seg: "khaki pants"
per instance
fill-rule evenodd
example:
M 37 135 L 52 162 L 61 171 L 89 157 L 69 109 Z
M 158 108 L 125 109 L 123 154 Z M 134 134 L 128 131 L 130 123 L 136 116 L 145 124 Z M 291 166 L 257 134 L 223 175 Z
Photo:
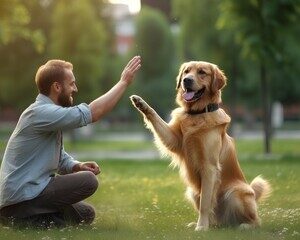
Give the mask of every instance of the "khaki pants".
M 0 210 L 1 221 L 7 223 L 11 223 L 31 225 L 35 226 L 48 227 L 52 225 L 57 226 L 64 226 L 68 224 L 77 224 L 82 223 L 91 224 L 95 217 L 95 211 L 92 206 L 82 201 L 93 194 L 98 189 L 98 181 L 96 177 L 92 172 L 85 171 L 63 175 L 58 175 L 52 178 L 46 187 L 36 198 L 5 207 Z

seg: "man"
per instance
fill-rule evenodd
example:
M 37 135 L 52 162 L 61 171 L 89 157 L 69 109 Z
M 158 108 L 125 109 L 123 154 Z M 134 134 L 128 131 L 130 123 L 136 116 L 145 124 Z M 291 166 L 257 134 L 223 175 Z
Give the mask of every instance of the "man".
M 62 131 L 81 127 L 99 120 L 115 106 L 125 91 L 127 87 L 133 80 L 136 73 L 142 64 L 139 56 L 135 56 L 129 62 L 122 72 L 120 80 L 106 93 L 93 101 L 88 105 L 84 103 L 72 107 L 73 103 L 73 94 L 78 91 L 73 73 L 73 67 L 71 63 L 60 60 L 51 60 L 39 68 L 36 74 L 35 80 L 39 93 L 35 102 L 28 107 L 21 115 L 16 127 L 9 140 L 5 151 L 0 171 L 0 215 L 3 223 L 29 223 L 35 226 L 48 227 L 52 225 L 57 226 L 64 226 L 68 223 L 75 224 L 83 223 L 91 224 L 95 217 L 95 211 L 92 206 L 82 201 L 93 194 L 99 185 L 95 175 L 100 174 L 100 169 L 96 162 L 78 162 L 65 152 L 62 141 Z

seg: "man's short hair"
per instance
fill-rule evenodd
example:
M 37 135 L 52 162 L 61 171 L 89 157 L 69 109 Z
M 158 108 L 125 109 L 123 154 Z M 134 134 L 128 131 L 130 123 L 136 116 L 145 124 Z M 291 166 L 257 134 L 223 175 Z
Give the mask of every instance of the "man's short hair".
M 50 93 L 51 86 L 54 82 L 58 82 L 63 83 L 65 76 L 65 70 L 73 70 L 73 65 L 69 62 L 68 62 L 61 60 L 53 59 L 55 60 L 50 60 L 45 64 L 39 67 L 35 77 L 35 81 L 38 89 L 40 93 L 46 95 L 47 97 Z

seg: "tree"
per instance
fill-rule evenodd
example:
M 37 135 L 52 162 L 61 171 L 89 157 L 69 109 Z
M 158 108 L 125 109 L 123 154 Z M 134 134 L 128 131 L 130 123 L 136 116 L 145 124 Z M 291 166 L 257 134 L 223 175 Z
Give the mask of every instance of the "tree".
M 104 25 L 100 18 L 97 17 L 96 13 L 92 7 L 91 1 L 79 0 L 70 1 L 66 0 L 61 0 L 55 5 L 53 15 L 53 22 L 51 34 L 50 49 L 50 54 L 52 58 L 59 58 L 69 61 L 73 64 L 75 77 L 78 79 L 77 84 L 80 90 L 78 94 L 77 101 L 89 101 L 100 95 L 101 90 L 101 79 L 105 72 L 105 63 L 107 60 L 107 49 L 106 45 L 107 33 L 105 30 Z
M 136 53 L 141 55 L 143 63 L 143 66 L 136 82 L 139 94 L 145 97 L 154 106 L 156 110 L 162 114 L 166 114 L 166 109 L 170 109 L 173 106 L 174 98 L 170 97 L 175 91 L 175 77 L 172 66 L 173 46 L 171 34 L 167 20 L 162 13 L 149 7 L 145 7 L 140 13 L 136 20 L 136 24 L 135 49 Z
M 0 9 L 0 46 L 5 45 L 19 38 L 23 38 L 23 39 L 32 41 L 37 51 L 42 52 L 44 47 L 45 40 L 42 32 L 38 29 L 31 29 L 30 26 L 31 16 L 27 7 L 28 1 L 27 2 L 20 0 L 1 0 Z M 33 2 L 32 0 L 28 2 Z
M 1 75 L 0 82 L 0 108 L 9 107 L 19 110 L 24 108 L 33 100 L 37 93 L 34 83 L 34 75 L 40 59 L 44 57 L 46 36 L 44 29 L 47 24 L 47 10 L 41 5 L 39 1 L 31 0 L 24 1 L 16 0 L 8 1 L 2 0 L 0 6 L 0 71 Z
M 258 64 L 260 69 L 261 91 L 264 113 L 265 150 L 266 154 L 271 152 L 270 140 L 271 136 L 271 128 L 270 109 L 271 99 L 269 82 L 270 73 L 272 70 L 273 66 L 277 66 L 280 61 L 282 66 L 283 64 L 281 61 L 283 54 L 281 45 L 283 41 L 282 38 L 282 32 L 286 29 L 291 29 L 292 24 L 297 24 L 297 20 L 299 19 L 299 1 L 280 0 L 270 1 L 261 0 L 249 1 L 243 1 L 225 0 L 221 2 L 222 10 L 221 20 L 223 25 L 223 28 L 235 32 L 235 38 L 238 44 L 241 46 L 244 56 L 253 60 Z

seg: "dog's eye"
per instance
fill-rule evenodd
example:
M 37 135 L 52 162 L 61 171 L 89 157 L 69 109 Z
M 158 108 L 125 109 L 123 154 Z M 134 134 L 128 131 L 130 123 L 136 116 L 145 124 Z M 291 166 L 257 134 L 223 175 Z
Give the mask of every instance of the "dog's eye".
M 198 69 L 198 74 L 206 74 L 206 72 L 204 70 L 200 69 L 199 71 Z
M 185 74 L 189 73 L 190 69 L 189 71 L 189 68 L 185 69 L 184 72 Z

